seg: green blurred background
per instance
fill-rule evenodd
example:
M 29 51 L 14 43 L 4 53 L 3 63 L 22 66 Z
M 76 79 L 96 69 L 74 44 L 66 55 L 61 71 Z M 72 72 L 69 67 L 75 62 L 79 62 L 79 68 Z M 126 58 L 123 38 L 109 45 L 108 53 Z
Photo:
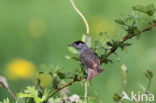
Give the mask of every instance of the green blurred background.
M 15 94 L 21 91 L 27 86 L 33 84 L 32 80 L 30 79 L 29 70 L 23 77 L 20 75 L 15 78 L 15 74 L 12 74 L 12 68 L 19 67 L 19 69 L 23 62 L 26 66 L 33 68 L 37 68 L 41 64 L 55 65 L 59 64 L 65 67 L 65 71 L 74 71 L 74 68 L 76 68 L 76 62 L 66 59 L 65 55 L 71 55 L 66 46 L 76 40 L 80 40 L 82 36 L 85 32 L 85 26 L 82 20 L 72 7 L 69 0 L 1 0 L 0 3 L 0 75 L 5 76 L 8 80 L 10 87 Z M 95 96 L 95 90 L 98 94 L 98 99 L 104 103 L 114 103 L 112 97 L 114 93 L 120 93 L 122 89 L 123 85 L 122 74 L 120 68 L 122 64 L 126 64 L 128 68 L 129 77 L 128 75 L 127 93 L 130 95 L 131 91 L 138 91 L 142 92 L 142 89 L 138 86 L 138 82 L 139 83 L 146 87 L 148 82 L 148 81 L 144 75 L 145 70 L 150 68 L 155 75 L 156 73 L 156 34 L 156 28 L 152 29 L 152 30 L 145 33 L 143 35 L 139 40 L 134 39 L 130 41 L 133 45 L 127 49 L 128 53 L 118 50 L 121 61 L 117 63 L 115 55 L 112 55 L 111 57 L 115 63 L 101 66 L 106 70 L 99 76 L 92 81 L 92 85 L 89 89 L 88 96 Z M 114 23 L 114 19 L 120 18 L 124 14 L 131 13 L 131 6 L 136 6 L 134 5 L 140 4 L 144 5 L 152 3 L 156 4 L 156 0 L 74 0 L 77 6 L 87 18 L 90 26 L 92 36 L 95 37 L 99 32 L 104 31 L 110 32 L 111 36 L 116 37 L 119 27 Z M 71 87 L 72 93 L 83 95 L 84 89 L 79 83 L 75 83 L 78 84 Z M 0 101 L 7 97 L 11 98 L 7 92 L 2 88 L 0 88 Z M 156 95 L 156 77 L 154 76 L 150 90 L 150 92 Z

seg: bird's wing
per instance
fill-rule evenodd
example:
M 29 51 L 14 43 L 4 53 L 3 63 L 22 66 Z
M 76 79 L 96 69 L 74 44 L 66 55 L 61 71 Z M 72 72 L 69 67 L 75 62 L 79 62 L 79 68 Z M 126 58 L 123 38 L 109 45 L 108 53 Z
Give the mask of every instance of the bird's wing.
M 100 66 L 100 63 L 99 58 L 96 53 L 92 50 L 90 49 L 88 49 L 84 51 L 85 52 L 80 55 L 80 60 L 84 65 L 86 68 L 90 68 L 93 69 Z

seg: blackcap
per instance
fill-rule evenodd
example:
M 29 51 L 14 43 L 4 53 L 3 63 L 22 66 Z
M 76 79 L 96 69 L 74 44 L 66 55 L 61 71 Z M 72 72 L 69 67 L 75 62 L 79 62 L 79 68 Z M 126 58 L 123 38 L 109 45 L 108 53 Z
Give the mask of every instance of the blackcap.
M 75 42 L 69 45 L 69 46 L 73 46 L 74 47 L 78 50 L 79 56 L 81 62 L 84 66 L 86 68 L 87 74 L 87 81 L 90 81 L 100 73 L 103 72 L 103 69 L 100 68 L 100 61 L 98 55 L 90 48 L 83 42 L 81 41 L 75 41 Z

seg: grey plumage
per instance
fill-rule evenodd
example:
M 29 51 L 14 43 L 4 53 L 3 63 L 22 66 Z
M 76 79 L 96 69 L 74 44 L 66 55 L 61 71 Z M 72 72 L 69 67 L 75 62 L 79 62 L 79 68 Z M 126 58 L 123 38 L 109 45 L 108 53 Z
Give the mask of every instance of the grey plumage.
M 95 77 L 100 73 L 103 72 L 103 69 L 100 68 L 100 61 L 98 55 L 90 48 L 83 42 L 81 41 L 77 41 L 72 44 L 70 45 L 74 47 L 78 50 L 79 54 L 79 56 L 80 60 L 84 66 L 87 70 L 87 81 L 89 81 L 93 79 Z

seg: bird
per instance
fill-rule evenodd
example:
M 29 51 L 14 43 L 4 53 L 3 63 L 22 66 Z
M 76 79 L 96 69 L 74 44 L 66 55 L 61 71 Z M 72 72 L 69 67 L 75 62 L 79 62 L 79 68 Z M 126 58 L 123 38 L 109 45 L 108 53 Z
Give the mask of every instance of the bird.
M 77 49 L 79 56 L 79 58 L 81 62 L 85 68 L 87 72 L 87 76 L 86 79 L 87 81 L 91 81 L 94 77 L 98 76 L 99 74 L 100 73 L 104 71 L 104 69 L 100 68 L 100 61 L 98 56 L 97 53 L 90 48 L 89 48 L 85 42 L 78 40 L 80 41 L 76 41 L 69 45 L 70 46 L 71 46 Z

